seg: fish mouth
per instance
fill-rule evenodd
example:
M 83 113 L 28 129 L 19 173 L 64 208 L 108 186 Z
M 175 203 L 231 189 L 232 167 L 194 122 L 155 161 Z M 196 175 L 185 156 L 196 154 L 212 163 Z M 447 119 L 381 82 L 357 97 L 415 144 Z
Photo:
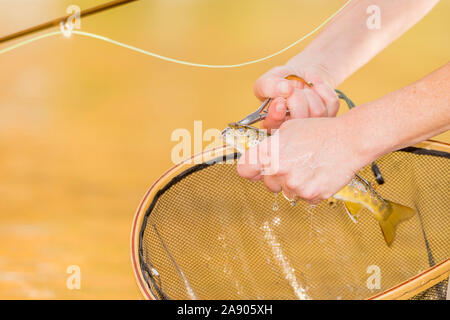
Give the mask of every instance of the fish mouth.
M 248 132 L 251 131 L 255 133 L 255 134 L 259 136 L 263 136 L 267 137 L 269 135 L 266 130 L 263 130 L 249 125 L 238 123 L 240 122 L 230 122 L 227 127 L 221 131 L 222 138 L 225 142 L 226 141 L 227 135 L 230 131 L 231 130 L 238 130 L 242 133 Z M 233 136 L 237 136 L 235 133 Z
M 267 131 L 249 125 L 243 124 L 239 122 L 232 122 L 234 123 L 229 123 L 228 127 L 224 129 L 221 133 L 224 144 L 228 146 L 233 147 L 241 153 L 247 149 L 254 146 L 258 145 L 262 140 L 268 136 Z
M 225 137 L 225 136 L 228 131 L 232 129 L 237 129 L 239 128 L 248 129 L 249 126 L 240 124 L 237 122 L 230 122 L 227 127 L 221 131 L 221 134 L 224 139 Z
M 223 130 L 221 131 L 222 135 L 231 129 L 237 129 L 250 130 L 255 131 L 259 133 L 265 133 L 266 131 L 250 125 L 244 124 L 237 122 L 232 122 L 228 124 L 228 126 Z

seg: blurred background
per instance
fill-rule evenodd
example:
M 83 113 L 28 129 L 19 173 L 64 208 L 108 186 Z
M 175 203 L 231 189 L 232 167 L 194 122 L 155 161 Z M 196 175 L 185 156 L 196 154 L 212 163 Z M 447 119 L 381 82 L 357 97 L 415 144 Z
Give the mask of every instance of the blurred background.
M 70 38 L 58 36 L 38 41 L 0 56 L 0 298 L 50 298 L 73 299 L 140 298 L 131 268 L 129 244 L 131 223 L 135 211 L 147 188 L 171 165 L 171 149 L 177 143 L 170 140 L 171 134 L 177 127 L 192 130 L 194 120 L 203 120 L 203 129 L 221 128 L 255 109 L 258 103 L 252 93 L 253 81 L 270 68 L 283 63 L 304 48 L 311 39 L 268 61 L 236 69 L 202 69 L 168 63 L 97 40 L 74 35 Z M 259 58 L 277 51 L 309 32 L 343 5 L 344 0 L 252 0 L 242 1 L 216 0 L 141 0 L 83 19 L 81 29 L 166 56 L 207 64 L 232 64 Z M 450 1 L 442 2 L 416 26 L 339 87 L 359 104 L 376 99 L 422 77 L 446 63 L 450 55 L 449 31 Z M 85 9 L 108 1 L 62 0 L 0 0 L 0 36 L 8 34 L 64 15 L 67 7 L 73 3 Z M 68 290 L 66 267 L 77 264 L 81 269 L 81 290 Z M 450 143 L 450 135 L 446 133 L 435 139 Z M 0 49 L 23 40 L 0 44 Z

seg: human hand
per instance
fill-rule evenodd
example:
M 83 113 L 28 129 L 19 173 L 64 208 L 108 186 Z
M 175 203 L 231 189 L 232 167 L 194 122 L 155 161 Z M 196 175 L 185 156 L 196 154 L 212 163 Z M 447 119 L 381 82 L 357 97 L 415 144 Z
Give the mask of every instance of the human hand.
M 256 181 L 263 178 L 267 188 L 273 192 L 283 191 L 285 195 L 291 199 L 300 198 L 312 203 L 331 197 L 349 182 L 358 170 L 371 161 L 366 155 L 360 155 L 358 143 L 355 135 L 341 119 L 341 117 L 335 118 L 319 118 L 295 119 L 284 122 L 276 133 L 264 140 L 257 146 L 249 149 L 241 157 L 238 163 L 238 172 L 240 176 Z
M 269 97 L 273 99 L 269 107 L 267 116 L 263 123 L 263 127 L 269 130 L 279 128 L 284 121 L 291 119 L 314 117 L 331 117 L 335 116 L 339 108 L 339 99 L 332 86 L 330 78 L 326 71 L 320 67 L 313 66 L 293 69 L 291 66 L 279 66 L 272 69 L 263 75 L 255 82 L 254 91 L 255 95 L 262 101 Z M 313 84 L 313 86 L 309 87 L 298 81 L 284 79 L 290 75 L 296 75 Z M 289 116 L 285 116 L 287 108 L 290 112 Z

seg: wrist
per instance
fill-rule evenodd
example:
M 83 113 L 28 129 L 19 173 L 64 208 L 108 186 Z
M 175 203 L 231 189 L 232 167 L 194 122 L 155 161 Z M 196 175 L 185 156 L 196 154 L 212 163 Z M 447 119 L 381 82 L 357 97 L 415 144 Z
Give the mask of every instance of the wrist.
M 332 88 L 336 88 L 338 84 L 335 77 L 330 69 L 326 64 L 321 62 L 325 60 L 321 55 L 317 56 L 310 56 L 302 53 L 301 53 L 288 61 L 286 64 L 287 67 L 295 71 L 296 75 L 303 77 L 307 77 L 308 74 L 314 74 L 319 76 Z
M 377 159 L 381 156 L 390 151 L 391 150 L 385 150 L 385 143 L 381 140 L 382 136 L 370 129 L 369 121 L 365 120 L 364 114 L 357 111 L 363 111 L 363 106 L 358 106 L 360 110 L 354 109 L 336 118 L 342 131 L 345 132 L 346 141 L 349 146 L 349 150 L 360 169 L 361 168 L 369 164 Z

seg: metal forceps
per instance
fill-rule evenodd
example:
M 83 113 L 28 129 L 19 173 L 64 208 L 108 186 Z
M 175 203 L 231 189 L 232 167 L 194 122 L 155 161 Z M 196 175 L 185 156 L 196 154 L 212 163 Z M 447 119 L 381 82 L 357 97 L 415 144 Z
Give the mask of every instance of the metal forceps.
M 246 116 L 246 117 L 241 120 L 237 122 L 231 123 L 230 126 L 248 126 L 260 121 L 264 120 L 267 116 L 268 112 L 268 107 L 272 99 L 268 98 L 259 106 L 257 110 Z M 295 75 L 290 75 L 286 77 L 285 78 L 285 79 L 290 80 L 295 80 L 300 82 L 308 86 L 308 87 L 312 87 L 313 84 L 306 81 L 302 78 Z M 286 115 L 289 115 L 289 110 L 287 110 Z

